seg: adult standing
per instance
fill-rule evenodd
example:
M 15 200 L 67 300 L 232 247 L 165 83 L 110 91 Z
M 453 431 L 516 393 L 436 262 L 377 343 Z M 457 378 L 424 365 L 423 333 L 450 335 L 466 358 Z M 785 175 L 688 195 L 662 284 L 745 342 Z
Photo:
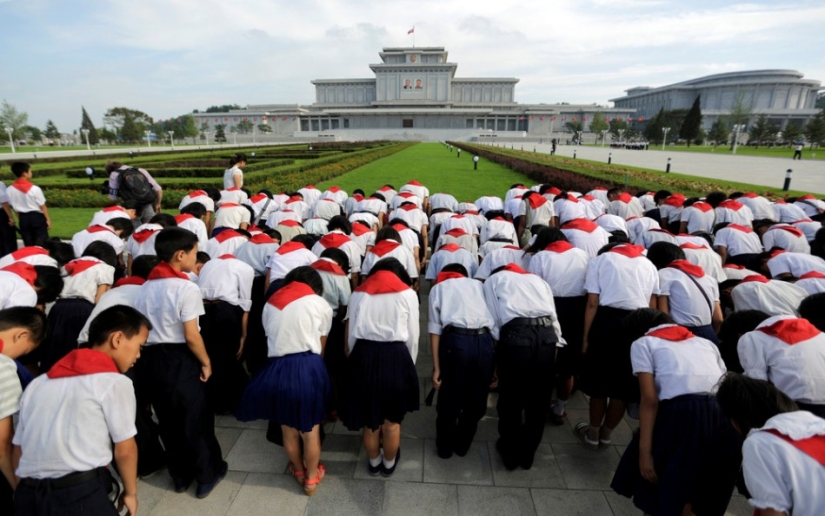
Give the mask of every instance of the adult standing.
M 229 164 L 230 168 L 227 169 L 224 174 L 223 183 L 224 190 L 228 190 L 231 188 L 243 188 L 243 174 L 242 169 L 247 163 L 247 157 L 245 153 L 237 153 L 230 159 Z
M 794 154 L 792 159 L 795 160 L 801 160 L 802 156 L 803 144 L 801 143 L 797 143 Z
M 108 161 L 105 168 L 109 175 L 108 184 L 110 200 L 115 201 L 120 197 L 123 201 L 134 200 L 139 204 L 136 210 L 136 227 L 149 222 L 152 217 L 161 210 L 162 196 L 162 188 L 145 169 L 128 166 L 116 161 Z M 135 170 L 140 174 L 135 174 Z

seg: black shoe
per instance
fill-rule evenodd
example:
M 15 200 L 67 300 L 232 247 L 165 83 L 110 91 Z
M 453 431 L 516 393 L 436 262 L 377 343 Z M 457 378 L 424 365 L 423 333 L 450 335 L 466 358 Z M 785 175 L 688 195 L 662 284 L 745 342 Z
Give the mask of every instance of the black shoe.
M 531 469 L 534 461 L 534 454 L 529 454 L 529 456 L 525 457 L 523 457 L 519 464 L 521 468 L 527 470 Z
M 439 458 L 444 459 L 448 459 L 452 457 L 453 453 L 452 451 L 448 450 L 437 450 L 437 454 Z
M 186 480 L 179 479 L 173 478 L 174 489 L 176 493 L 182 493 L 187 492 L 193 481 L 192 479 Z
M 369 461 L 369 458 L 368 460 L 368 471 L 371 476 L 377 476 L 381 473 L 382 469 L 382 462 L 381 462 L 376 466 L 372 466 Z M 380 459 L 380 454 L 379 457 Z
M 392 467 L 388 468 L 384 467 L 383 460 L 381 466 L 381 472 L 382 476 L 386 477 L 390 477 L 394 472 L 400 460 L 400 446 L 396 454 L 395 461 Z
M 503 446 L 501 443 L 501 439 L 496 440 L 496 449 L 499 453 L 502 459 L 503 464 L 505 468 L 509 471 L 513 471 L 519 466 L 518 462 L 515 457 L 513 457 L 503 451 Z
M 228 466 L 227 462 L 223 461 L 219 471 L 217 473 L 211 482 L 204 484 L 199 484 L 197 488 L 196 495 L 198 499 L 202 499 L 208 496 L 214 489 L 225 477 L 228 470 Z

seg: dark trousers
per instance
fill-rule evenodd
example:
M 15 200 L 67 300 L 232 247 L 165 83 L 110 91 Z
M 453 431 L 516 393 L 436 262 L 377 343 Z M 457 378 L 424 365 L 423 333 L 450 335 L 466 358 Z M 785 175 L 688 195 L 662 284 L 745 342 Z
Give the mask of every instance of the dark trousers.
M 497 355 L 499 386 L 499 397 L 497 407 L 499 418 L 499 449 L 506 467 L 512 469 L 517 465 L 527 468 L 531 467 L 534 455 L 543 435 L 552 390 L 557 338 L 552 327 L 536 326 L 518 326 L 506 325 L 501 329 Z
M 215 413 L 222 414 L 234 413 L 239 403 L 249 379 L 237 354 L 242 333 L 242 324 L 243 310 L 239 307 L 223 301 L 212 303 L 204 302 L 205 313 L 200 319 L 201 332 L 212 366 L 212 375 L 207 383 L 207 397 L 211 408 Z
M 147 390 L 140 387 L 139 380 L 136 376 L 134 367 L 124 374 L 132 380 L 136 397 L 136 427 L 137 433 L 135 437 L 138 453 L 138 476 L 148 475 L 159 470 L 167 464 L 166 454 L 160 442 L 159 425 L 153 420 L 151 405 L 146 396 Z
M 14 500 L 15 514 L 19 516 L 114 516 L 119 514 L 108 497 L 112 487 L 112 478 L 107 471 L 98 476 L 80 484 L 68 487 L 54 488 L 48 480 L 40 481 L 31 486 L 27 480 L 22 480 L 15 491 Z
M 15 228 L 14 226 L 9 225 L 9 218 L 5 210 L 0 209 L 0 258 L 17 250 L 17 240 Z
M 467 453 L 476 432 L 479 420 L 483 417 L 486 411 L 488 393 L 494 370 L 495 352 L 493 341 L 489 334 L 463 335 L 447 331 L 441 337 L 439 347 L 439 357 L 442 383 L 438 396 L 436 426 L 437 434 L 436 443 L 439 454 L 448 455 L 454 452 L 462 456 Z
M 794 154 L 792 159 L 794 160 L 798 159 L 801 160 L 802 158 L 802 152 L 799 150 L 795 150 Z
M 266 301 L 264 286 L 266 277 L 262 275 L 254 278 L 251 297 L 252 304 L 248 319 L 247 332 L 247 337 L 244 348 L 244 358 L 248 370 L 253 376 L 264 367 L 265 367 L 268 361 L 268 356 L 267 340 L 262 323 L 262 314 Z
M 19 227 L 24 246 L 42 246 L 49 238 L 45 217 L 42 212 L 36 212 L 18 213 L 19 223 Z
M 145 347 L 135 367 L 138 384 L 143 391 L 141 398 L 148 400 L 154 408 L 159 422 L 160 435 L 167 453 L 170 474 L 175 481 L 186 484 L 193 479 L 200 484 L 211 482 L 222 465 L 222 453 L 214 432 L 214 416 L 207 404 L 206 387 L 200 380 L 200 364 L 185 344 L 160 344 Z

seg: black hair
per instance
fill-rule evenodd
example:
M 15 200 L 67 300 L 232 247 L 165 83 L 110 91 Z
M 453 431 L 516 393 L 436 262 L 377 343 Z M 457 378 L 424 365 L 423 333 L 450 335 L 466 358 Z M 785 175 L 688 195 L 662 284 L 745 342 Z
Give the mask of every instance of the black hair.
M 761 219 L 752 221 L 752 226 L 753 230 L 757 232 L 764 228 L 766 229 L 778 223 L 774 221 L 769 219 Z
M 247 197 L 248 198 L 252 197 L 252 193 L 251 192 L 248 188 L 244 187 L 243 187 L 239 190 L 245 193 Z
M 98 259 L 104 263 L 113 267 L 117 267 L 117 255 L 112 245 L 104 241 L 93 241 L 85 248 L 81 255 L 82 256 L 93 257 Z
M 263 232 L 267 235 L 270 236 L 273 240 L 277 240 L 279 243 L 282 239 L 282 235 L 278 230 L 274 229 L 267 229 Z
M 770 315 L 762 311 L 756 310 L 740 310 L 732 313 L 724 319 L 718 332 L 718 337 L 720 342 L 719 347 L 720 353 L 728 371 L 740 373 L 743 372 L 738 353 L 738 342 L 741 336 L 747 333 L 755 330 L 757 326 L 770 317 Z
M 300 266 L 290 271 L 285 277 L 281 288 L 285 287 L 291 283 L 298 282 L 308 285 L 317 295 L 322 296 L 324 291 L 323 288 L 323 282 L 318 271 L 309 266 Z
M 620 245 L 624 244 L 620 242 L 610 242 L 601 247 L 597 253 L 597 256 L 603 254 Z
M 221 197 L 221 193 L 219 189 L 215 187 L 205 187 L 201 189 L 208 195 L 208 197 L 216 203 L 220 201 Z
M 205 264 L 211 260 L 211 258 L 209 254 L 203 251 L 199 251 L 196 255 L 196 264 Z
M 708 204 L 715 208 L 720 204 L 727 199 L 727 195 L 724 192 L 719 191 L 715 192 L 708 193 L 705 199 Z
M 712 234 L 702 231 L 698 231 L 691 234 L 695 236 L 703 238 L 711 247 L 714 245 L 714 238 Z
M 72 245 L 68 243 L 64 242 L 57 238 L 52 238 L 42 244 L 42 247 L 47 250 L 49 256 L 57 261 L 60 268 L 70 261 L 76 258 Z
M 98 346 L 106 343 L 110 336 L 117 331 L 121 331 L 127 338 L 131 338 L 138 334 L 144 327 L 151 331 L 152 325 L 148 318 L 136 309 L 126 305 L 115 305 L 102 311 L 91 321 L 88 332 L 88 343 L 92 346 Z
M 160 259 L 154 255 L 144 254 L 134 259 L 132 263 L 131 274 L 140 278 L 147 279 L 152 270 L 160 263 Z
M 352 230 L 352 224 L 347 218 L 342 215 L 336 215 L 331 218 L 328 222 L 327 226 L 329 231 L 338 230 L 342 231 L 343 233 L 347 235 L 351 234 Z
M 397 224 L 401 224 L 405 227 L 409 228 L 409 223 L 406 221 L 402 219 L 398 218 L 394 218 L 389 221 L 388 226 L 393 226 Z
M 25 162 L 15 162 L 11 164 L 11 170 L 15 177 L 20 177 L 31 169 L 30 164 Z
M 120 205 L 123 209 L 128 210 L 138 210 L 141 206 L 141 205 L 137 200 L 133 199 L 129 199 L 127 200 L 123 200 Z
M 245 153 L 239 152 L 238 151 L 231 159 L 230 157 L 229 166 L 231 167 L 238 163 L 243 162 L 247 162 L 247 157 Z
M 825 293 L 818 293 L 806 297 L 801 303 L 798 309 L 800 316 L 806 319 L 818 329 L 821 331 L 825 331 Z
M 800 410 L 794 401 L 769 382 L 755 379 L 736 373 L 728 373 L 718 386 L 716 396 L 719 406 L 727 418 L 733 422 L 742 435 L 747 435 L 751 430 L 763 427 L 767 420 L 778 414 Z
M 404 283 L 409 286 L 412 286 L 413 282 L 410 276 L 400 261 L 393 257 L 386 258 L 382 258 L 375 263 L 371 269 L 368 277 L 370 277 L 379 271 L 388 271 L 394 274 Z
M 364 195 L 365 195 L 364 191 L 363 190 L 359 188 L 360 189 L 356 189 L 352 192 L 353 196 L 357 194 Z
M 559 241 L 568 241 L 568 240 L 564 233 L 559 228 L 543 227 L 536 235 L 536 237 L 532 245 L 525 251 L 529 254 L 534 254 L 545 249 L 549 244 Z
M 459 263 L 450 263 L 441 268 L 440 272 L 452 272 L 461 274 L 466 277 L 470 276 L 465 266 Z
M 687 208 L 691 206 L 701 200 L 697 197 L 690 197 L 685 200 L 683 204 L 683 208 Z
M 149 223 L 161 225 L 164 228 L 177 227 L 177 222 L 173 215 L 166 213 L 157 213 L 150 219 Z
M 378 231 L 376 238 L 376 243 L 384 240 L 391 239 L 397 242 L 401 242 L 401 237 L 398 231 L 390 226 L 385 226 Z
M 744 193 L 740 191 L 737 191 L 730 193 L 728 196 L 729 199 L 737 199 L 743 196 L 745 194 Z
M 254 209 L 250 206 L 246 204 L 243 204 L 240 206 L 244 208 L 249 212 L 250 216 L 250 224 L 254 224 L 255 219 L 256 219 L 254 211 Z
M 393 185 L 389 184 L 385 184 L 385 185 L 382 186 L 384 187 L 388 187 L 393 190 L 395 190 L 395 187 Z
M 298 242 L 305 246 L 307 249 L 311 250 L 315 243 L 315 239 L 311 235 L 305 234 L 298 234 L 292 238 L 291 242 Z
M 679 246 L 669 242 L 660 241 L 654 243 L 648 248 L 647 257 L 656 267 L 658 269 L 662 269 L 666 267 L 676 260 L 682 260 L 686 259 L 685 253 Z
M 371 196 L 373 198 L 378 199 L 382 201 L 386 202 L 386 199 L 384 195 L 378 192 L 374 192 Z
M 731 223 L 727 222 L 723 222 L 716 224 L 713 228 L 713 232 L 714 236 L 722 229 L 726 228 Z
M 616 187 L 614 187 L 609 189 L 605 194 L 609 197 L 613 195 L 617 195 L 621 194 L 622 190 L 623 189 Z
M 288 193 L 288 194 L 290 198 L 295 197 L 300 197 L 303 201 L 304 197 L 303 194 L 298 191 L 293 191 L 295 192 Z
M 192 232 L 184 228 L 172 227 L 168 227 L 161 230 L 157 235 L 155 241 L 155 251 L 160 260 L 169 262 L 178 250 L 189 254 L 198 244 L 198 237 Z
M 108 160 L 105 165 L 105 172 L 110 173 L 117 170 L 123 166 L 124 165 L 120 162 L 115 160 Z
M 60 270 L 54 267 L 41 265 L 34 265 L 37 275 L 35 280 L 34 287 L 37 292 L 37 304 L 44 305 L 52 302 L 56 300 L 63 288 L 64 284 L 63 280 L 60 274 Z
M 622 339 L 632 342 L 642 337 L 651 329 L 658 326 L 666 324 L 671 324 L 674 322 L 670 316 L 658 310 L 650 308 L 638 308 L 622 318 L 620 325 L 621 327 Z
M 661 201 L 672 195 L 672 194 L 673 193 L 668 190 L 664 189 L 659 189 L 661 190 L 656 191 L 653 197 L 654 198 L 654 202 L 658 205 L 660 201 Z
M 120 238 L 125 239 L 129 238 L 135 230 L 134 225 L 130 219 L 122 217 L 118 217 L 109 220 L 106 224 L 112 227 L 116 231 L 121 231 Z
M 206 215 L 207 211 L 206 207 L 202 204 L 198 202 L 192 202 L 180 210 L 180 214 L 187 214 L 191 215 L 196 218 L 201 219 Z
M 629 237 L 625 231 L 618 229 L 610 232 L 609 242 L 622 243 L 630 243 Z
M 45 313 L 43 311 L 33 307 L 28 307 L 18 306 L 0 310 L 0 331 L 4 331 L 16 328 L 24 328 L 29 331 L 33 342 L 39 345 L 46 336 L 47 320 Z
M 342 250 L 338 248 L 331 247 L 327 248 L 321 253 L 320 258 L 329 258 L 336 262 L 345 272 L 350 272 L 350 262 L 347 253 Z
M 524 186 L 524 184 L 520 183 L 514 183 L 516 184 L 512 184 L 509 189 L 511 190 L 517 188 L 523 188 Z
M 505 213 L 503 210 L 491 210 L 486 212 L 485 211 L 484 215 L 487 220 L 491 220 L 497 217 L 504 217 Z
M 818 229 L 813 240 L 810 244 L 811 246 L 811 255 L 819 257 L 825 259 L 825 227 Z
M 553 186 L 545 183 L 541 185 L 539 190 L 539 194 L 543 196 L 549 190 L 553 188 Z
M 256 193 L 266 195 L 269 199 L 273 199 L 273 193 L 268 189 L 261 189 Z

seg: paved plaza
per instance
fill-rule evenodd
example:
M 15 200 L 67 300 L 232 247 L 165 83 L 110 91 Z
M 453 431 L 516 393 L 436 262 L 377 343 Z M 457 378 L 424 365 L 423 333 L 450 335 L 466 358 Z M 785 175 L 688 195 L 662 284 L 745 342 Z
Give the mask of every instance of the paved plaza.
M 612 434 L 614 444 L 596 452 L 586 450 L 572 433 L 572 424 L 587 420 L 587 400 L 578 393 L 568 406 L 568 423 L 559 427 L 547 424 L 532 470 L 506 471 L 495 449 L 498 419 L 495 408 L 496 394 L 490 394 L 487 414 L 481 422 L 474 442 L 467 456 L 444 460 L 437 457 L 435 447 L 435 406 L 426 407 L 423 401 L 431 387 L 432 360 L 426 326 L 427 296 L 422 292 L 420 348 L 416 365 L 421 383 L 421 410 L 407 416 L 402 425 L 402 457 L 392 478 L 369 477 L 360 432 L 350 432 L 340 423 L 326 425 L 327 437 L 322 448 L 322 461 L 327 465 L 327 475 L 313 497 L 308 497 L 286 470 L 288 459 L 282 448 L 265 441 L 266 422 L 240 423 L 230 416 L 218 417 L 216 432 L 230 469 L 226 478 L 207 499 L 195 499 L 193 486 L 186 494 L 176 494 L 166 471 L 140 483 L 138 496 L 141 514 L 180 516 L 238 515 L 319 516 L 323 515 L 482 516 L 520 515 L 555 516 L 637 516 L 641 514 L 629 500 L 613 493 L 609 487 L 612 475 L 637 423 L 628 419 Z M 753 512 L 743 497 L 735 496 L 727 514 L 731 516 L 750 516 Z

